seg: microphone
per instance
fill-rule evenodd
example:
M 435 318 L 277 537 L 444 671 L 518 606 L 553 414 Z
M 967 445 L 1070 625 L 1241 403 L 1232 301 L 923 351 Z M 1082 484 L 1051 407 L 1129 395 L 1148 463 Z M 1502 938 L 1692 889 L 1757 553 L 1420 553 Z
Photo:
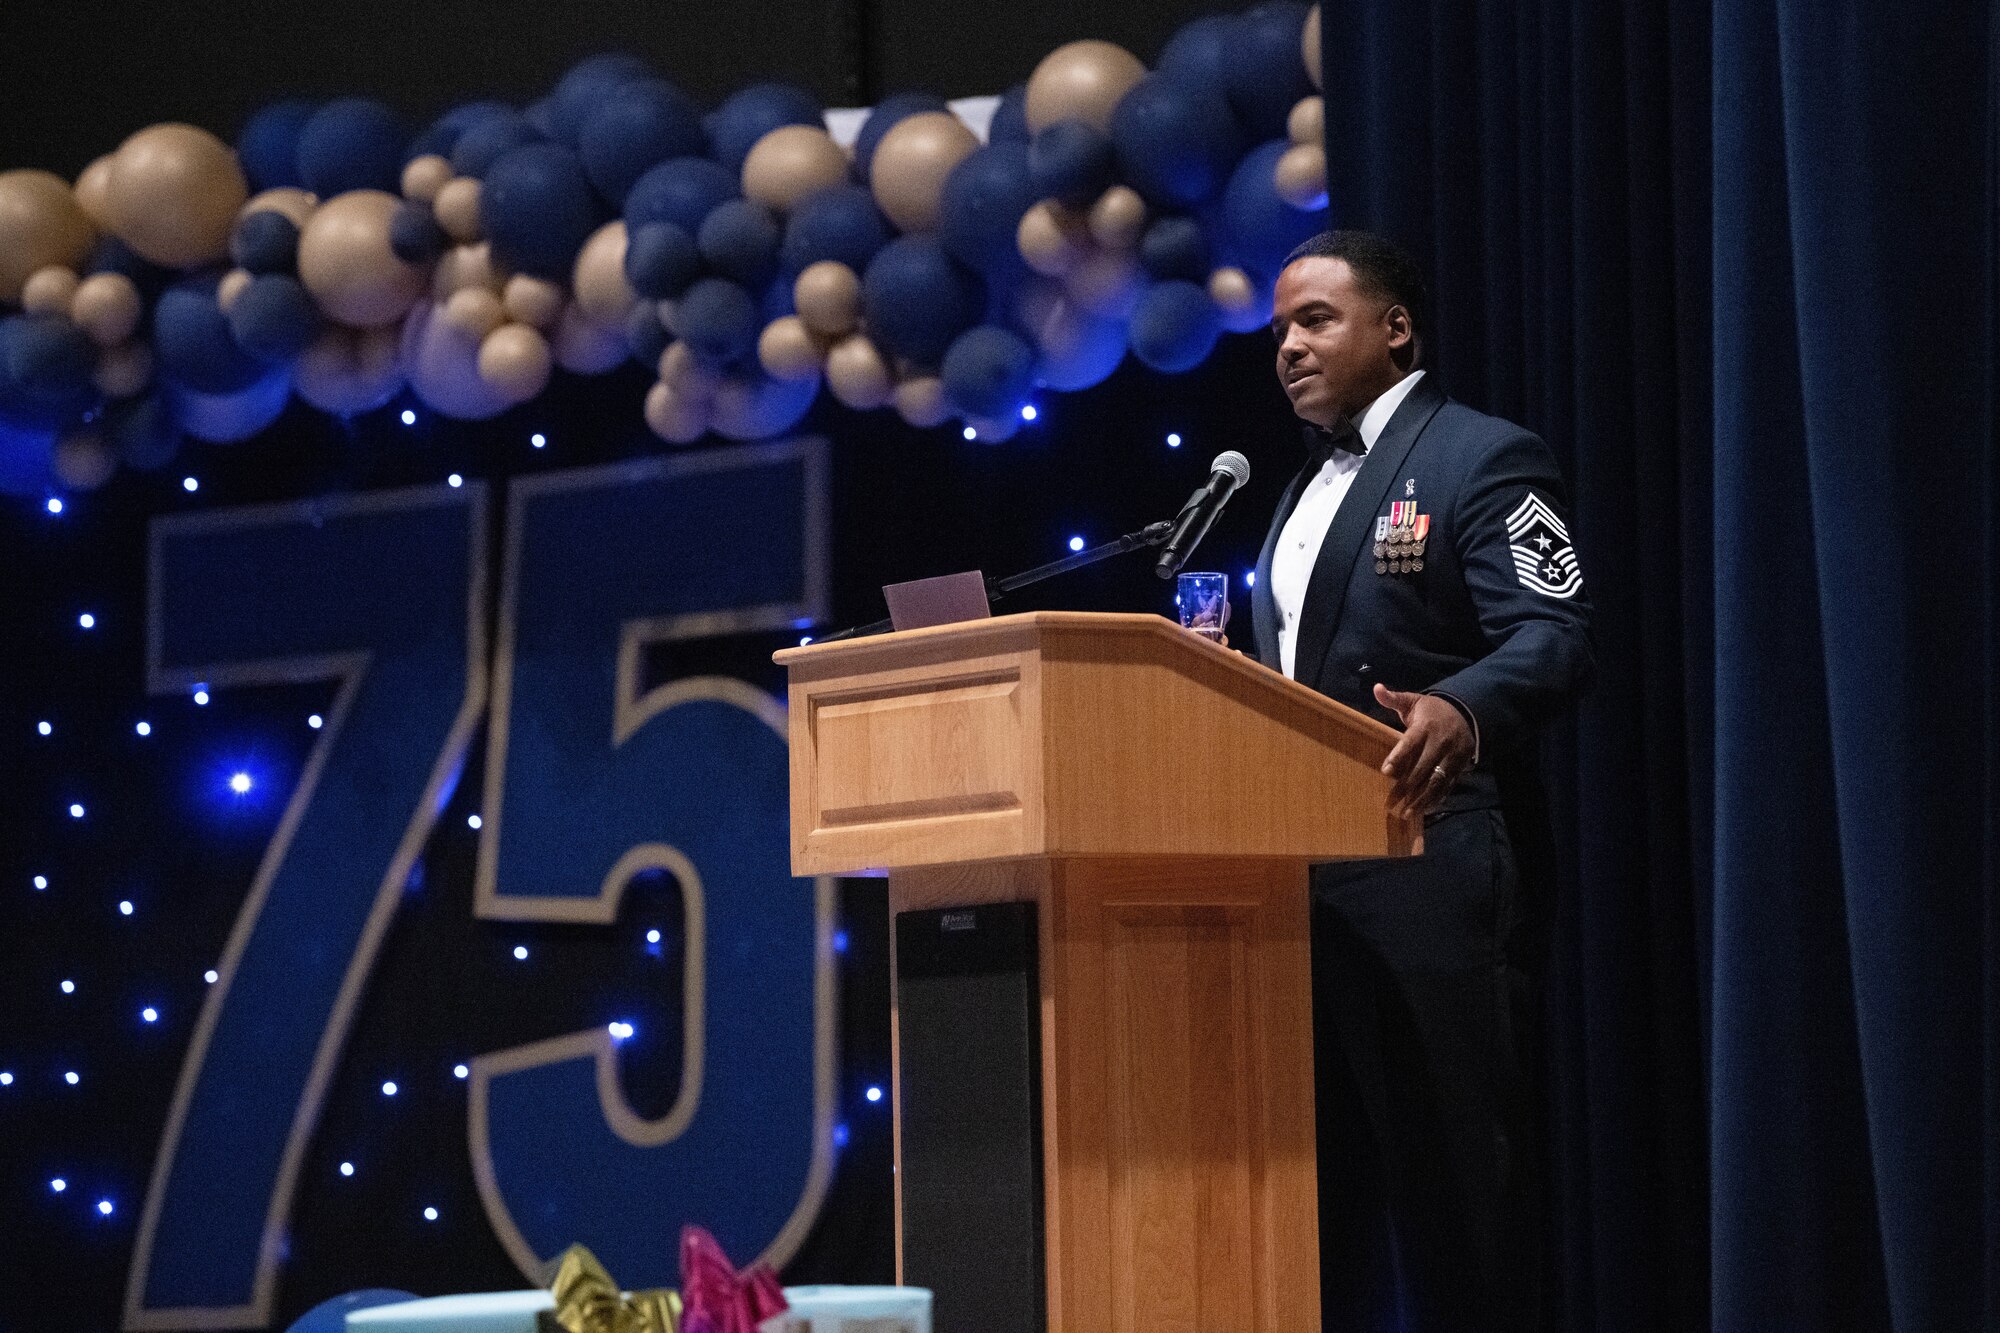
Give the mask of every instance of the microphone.
M 1250 468 L 1247 458 L 1239 452 L 1230 449 L 1213 460 L 1211 474 L 1205 486 L 1196 489 L 1179 515 L 1154 567 L 1154 573 L 1163 580 L 1173 578 L 1180 570 L 1219 515 L 1231 494 L 1249 479 Z

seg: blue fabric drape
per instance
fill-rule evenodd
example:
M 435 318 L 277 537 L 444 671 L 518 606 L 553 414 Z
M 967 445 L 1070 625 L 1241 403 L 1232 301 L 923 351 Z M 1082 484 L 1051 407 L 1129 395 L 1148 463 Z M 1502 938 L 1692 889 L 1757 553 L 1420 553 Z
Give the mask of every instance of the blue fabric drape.
M 1436 367 L 1451 393 L 1542 432 L 1575 478 L 1577 531 L 1596 605 L 1600 684 L 1550 750 L 1560 881 L 1550 972 L 1556 1322 L 1568 1329 L 1967 1329 L 2000 1327 L 2000 701 L 2000 480 L 1995 439 L 2000 18 L 1976 5 L 1747 0 L 1734 4 L 1351 0 L 1325 13 L 1330 178 L 1336 218 L 1397 235 L 1427 263 L 1434 284 Z

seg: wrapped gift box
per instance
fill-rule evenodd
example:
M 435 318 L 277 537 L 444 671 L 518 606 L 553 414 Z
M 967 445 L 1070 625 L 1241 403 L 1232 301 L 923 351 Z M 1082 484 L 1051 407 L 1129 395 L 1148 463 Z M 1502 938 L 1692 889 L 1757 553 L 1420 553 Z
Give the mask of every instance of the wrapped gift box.
M 915 1287 L 818 1285 L 784 1288 L 789 1310 L 764 1322 L 759 1333 L 931 1333 L 931 1291 Z
M 538 1313 L 554 1309 L 554 1297 L 546 1290 L 521 1291 L 456 1295 L 409 1301 L 350 1312 L 346 1317 L 348 1333 L 536 1333 Z

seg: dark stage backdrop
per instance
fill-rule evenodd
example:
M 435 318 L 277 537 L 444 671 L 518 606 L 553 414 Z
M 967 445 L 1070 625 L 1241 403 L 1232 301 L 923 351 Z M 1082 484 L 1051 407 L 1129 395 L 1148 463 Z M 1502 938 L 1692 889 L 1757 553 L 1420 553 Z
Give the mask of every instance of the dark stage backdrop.
M 1555 1296 L 1567 1329 L 1975 1329 L 2000 1323 L 2000 928 L 1996 921 L 1996 605 L 1994 16 L 1972 5 L 1433 3 L 1363 0 L 1328 12 L 1329 140 L 1337 211 L 1404 236 L 1434 270 L 1442 379 L 1456 396 L 1544 433 L 1570 467 L 1598 619 L 1600 678 L 1575 727 L 1552 745 L 1561 883 L 1552 949 Z M 192 448 L 167 478 L 125 476 L 60 519 L 16 509 L 1 517 L 0 878 L 7 946 L 0 1000 L 0 1205 L 21 1274 L 0 1303 L 0 1329 L 113 1328 L 146 1177 L 204 983 L 313 739 L 300 719 L 330 705 L 331 686 L 270 685 L 147 698 L 143 668 L 145 522 L 159 514 L 435 483 L 454 468 L 498 496 L 511 478 L 661 452 L 637 422 L 638 374 L 577 382 L 486 426 L 378 414 L 348 429 L 296 408 L 254 445 Z M 711 99 L 761 77 L 795 78 L 832 102 L 868 103 L 886 91 L 999 92 L 1063 39 L 1106 35 L 1150 57 L 1191 5 L 960 11 L 855 3 L 741 7 L 183 6 L 153 14 L 108 4 L 0 10 L 0 162 L 74 172 L 134 128 L 171 115 L 230 134 L 251 108 L 282 94 L 372 93 L 419 118 L 473 94 L 529 100 L 580 54 L 629 46 Z M 520 1284 L 477 1202 L 455 1060 L 599 1021 L 621 996 L 674 992 L 675 897 L 642 882 L 612 929 L 473 921 L 483 732 L 417 864 L 305 1161 L 275 1325 L 329 1294 L 372 1283 L 436 1292 Z M 832 443 L 832 621 L 872 617 L 881 581 L 975 565 L 1009 571 L 1169 512 L 1221 447 L 1244 448 L 1258 471 L 1201 560 L 1240 573 L 1296 452 L 1261 339 L 1230 338 L 1202 371 L 1166 380 L 1130 366 L 1091 393 L 1042 400 L 1043 420 L 1002 447 L 977 446 L 822 403 L 805 427 Z M 868 1282 L 887 1276 L 887 1116 L 865 1093 L 886 1076 L 885 922 L 874 885 L 840 887 L 838 1120 L 847 1128 L 825 1208 L 787 1277 Z M 772 687 L 770 631 L 655 648 L 649 680 L 718 672 Z M 1130 564 L 1052 584 L 1023 606 L 1162 607 L 1150 575 Z M 678 1084 L 679 1054 L 649 1022 L 618 1056 L 636 1110 L 664 1114 Z M 217 783 L 253 758 L 267 778 L 241 801 Z
M 1600 679 L 1556 765 L 1565 837 L 1552 999 L 1562 1326 L 1575 1329 L 1965 1330 L 2000 1326 L 2000 979 L 1996 628 L 2000 551 L 1996 546 L 1996 10 L 1970 3 L 1430 3 L 1360 0 L 1328 10 L 1327 64 L 1329 143 L 1336 215 L 1403 236 L 1436 275 L 1442 376 L 1456 394 L 1542 430 L 1574 470 L 1579 535 L 1596 609 Z

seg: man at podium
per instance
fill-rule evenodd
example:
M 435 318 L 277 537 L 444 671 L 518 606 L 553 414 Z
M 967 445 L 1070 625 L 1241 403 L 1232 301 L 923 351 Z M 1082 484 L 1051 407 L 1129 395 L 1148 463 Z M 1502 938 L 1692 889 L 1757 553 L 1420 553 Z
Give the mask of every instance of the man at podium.
M 1425 288 L 1418 266 L 1399 246 L 1366 232 L 1334 231 L 1311 238 L 1289 257 L 1276 285 L 1273 325 L 1278 379 L 1308 429 L 1309 457 L 1282 497 L 1257 563 L 1252 615 L 1259 659 L 1333 699 L 1401 727 L 1405 734 L 1387 760 L 1392 807 L 1425 817 L 1425 854 L 1415 859 L 1329 863 L 1313 870 L 1312 928 L 1324 1328 L 1456 1332 L 1535 1328 L 1540 1304 L 1542 1115 L 1534 1065 L 1540 908 L 1516 877 L 1516 849 L 1541 834 L 1512 811 L 1539 808 L 1532 753 L 1539 730 L 1577 698 L 1592 669 L 1587 603 L 1554 457 L 1533 433 L 1450 400 L 1424 362 Z

